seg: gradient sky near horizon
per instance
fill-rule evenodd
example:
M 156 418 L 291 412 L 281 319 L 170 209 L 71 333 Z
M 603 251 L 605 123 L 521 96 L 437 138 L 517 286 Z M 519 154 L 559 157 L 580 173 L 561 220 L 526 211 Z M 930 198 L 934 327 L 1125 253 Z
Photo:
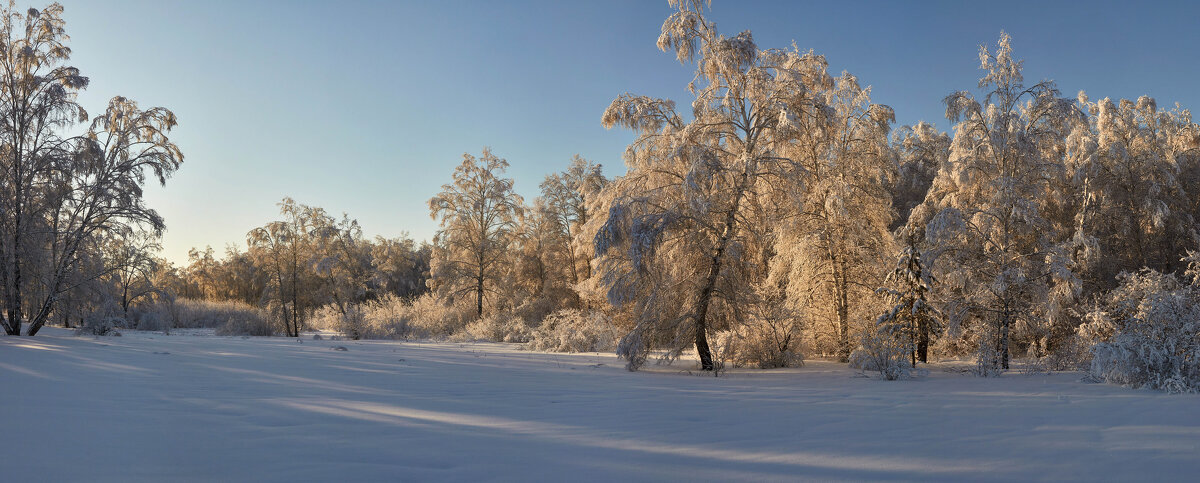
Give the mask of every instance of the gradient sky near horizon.
M 168 221 L 163 255 L 177 264 L 186 263 L 188 248 L 210 245 L 220 254 L 228 243 L 244 248 L 246 231 L 277 218 L 277 202 L 284 196 L 358 219 L 368 236 L 432 238 L 436 228 L 425 202 L 445 184 L 464 153 L 478 154 L 485 145 L 510 162 L 518 191 L 530 201 L 545 174 L 562 169 L 575 153 L 603 164 L 609 177 L 624 173 L 621 155 L 633 137 L 628 131 L 603 129 L 599 118 L 612 99 L 625 92 L 675 99 L 682 107 L 691 103 L 685 89 L 693 70 L 654 48 L 662 22 L 671 11 L 665 1 L 469 1 L 379 2 L 63 0 L 72 61 L 92 82 L 79 101 L 94 114 L 115 94 L 174 110 L 181 124 L 170 134 L 185 154 L 185 164 L 164 188 L 149 187 L 146 198 Z M 848 70 L 873 87 L 873 101 L 893 106 L 899 126 L 925 119 L 948 131 L 941 99 L 953 90 L 974 90 L 979 76 L 977 46 L 994 44 L 1001 29 L 1012 35 L 1015 55 L 1026 60 L 1026 81 L 1054 79 L 1067 97 L 1085 89 L 1092 98 L 1154 96 L 1161 107 L 1200 108 L 1200 6 L 1192 2 L 829 2 L 716 0 L 709 16 L 726 35 L 749 29 L 761 48 L 795 45 L 827 56 L 832 73 Z

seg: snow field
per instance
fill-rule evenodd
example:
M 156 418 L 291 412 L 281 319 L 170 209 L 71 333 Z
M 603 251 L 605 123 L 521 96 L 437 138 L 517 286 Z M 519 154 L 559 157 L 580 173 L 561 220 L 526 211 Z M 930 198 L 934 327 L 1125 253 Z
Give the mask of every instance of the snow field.
M 556 354 L 521 351 L 514 345 L 222 337 L 126 332 L 124 337 L 76 337 L 56 328 L 36 337 L 0 337 L 0 444 L 17 452 L 0 464 L 1 481 L 570 481 L 1007 480 L 1137 481 L 1194 479 L 1200 472 L 1200 395 L 1175 395 L 1081 382 L 1079 372 L 981 379 L 934 367 L 927 378 L 892 382 L 862 377 L 842 364 L 814 361 L 802 368 L 781 370 L 736 369 L 719 378 L 687 375 L 684 362 L 630 374 L 609 354 Z

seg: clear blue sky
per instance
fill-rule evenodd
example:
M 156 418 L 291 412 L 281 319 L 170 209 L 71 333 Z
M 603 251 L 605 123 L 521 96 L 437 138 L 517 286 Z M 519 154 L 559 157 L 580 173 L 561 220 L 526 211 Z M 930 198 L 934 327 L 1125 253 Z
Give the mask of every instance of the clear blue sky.
M 418 240 L 431 238 L 436 228 L 425 203 L 445 183 L 464 152 L 478 154 L 484 145 L 509 161 L 518 191 L 531 200 L 544 174 L 561 169 L 575 152 L 601 163 L 609 176 L 623 173 L 622 152 L 633 137 L 627 132 L 604 130 L 598 119 L 613 97 L 625 92 L 672 98 L 688 106 L 685 88 L 693 70 L 654 48 L 661 24 L 670 11 L 665 1 L 452 1 L 388 2 L 62 1 L 75 64 L 93 83 L 80 100 L 91 113 L 99 112 L 112 95 L 128 96 L 143 105 L 172 108 L 181 122 L 172 134 L 187 160 L 165 189 L 149 188 L 147 198 L 168 220 L 163 255 L 182 264 L 190 247 L 211 245 L 220 252 L 228 242 L 244 246 L 246 232 L 278 216 L 275 203 L 285 196 L 359 219 L 367 235 L 397 236 L 405 231 Z M 1152 95 L 1161 105 L 1200 109 L 1200 7 L 1193 3 L 1111 2 L 768 2 L 716 0 L 711 17 L 726 35 L 750 29 L 761 47 L 799 46 L 827 56 L 833 72 L 848 70 L 873 87 L 874 100 L 895 107 L 899 125 L 927 119 L 947 131 L 940 100 L 951 91 L 976 88 L 979 44 L 993 44 L 1002 28 L 1013 36 L 1016 55 L 1026 60 L 1026 80 L 1054 79 L 1067 97 L 1084 88 L 1093 98 Z

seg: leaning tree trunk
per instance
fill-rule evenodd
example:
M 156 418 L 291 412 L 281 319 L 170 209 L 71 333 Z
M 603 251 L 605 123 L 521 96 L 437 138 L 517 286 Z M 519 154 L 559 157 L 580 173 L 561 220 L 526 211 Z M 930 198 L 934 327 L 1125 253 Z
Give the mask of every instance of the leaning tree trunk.
M 748 185 L 752 164 L 747 158 L 735 194 L 731 209 L 726 215 L 723 229 L 711 258 L 708 273 L 700 290 L 692 312 L 695 335 L 695 343 L 702 370 L 711 371 L 715 368 L 710 347 L 707 340 L 707 316 L 729 242 L 735 232 L 737 220 L 737 212 Z

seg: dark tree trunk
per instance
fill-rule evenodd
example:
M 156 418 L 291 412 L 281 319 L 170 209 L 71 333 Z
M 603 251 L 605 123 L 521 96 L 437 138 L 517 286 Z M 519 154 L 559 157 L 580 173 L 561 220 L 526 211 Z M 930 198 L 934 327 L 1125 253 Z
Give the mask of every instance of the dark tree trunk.
M 930 329 L 929 324 L 925 317 L 923 316 L 918 318 L 917 323 L 917 339 L 916 348 L 917 358 L 921 363 L 928 363 L 928 351 L 930 340 Z
M 476 292 L 477 312 L 477 318 L 482 319 L 483 311 L 484 282 L 484 278 L 481 273 L 477 280 Z

